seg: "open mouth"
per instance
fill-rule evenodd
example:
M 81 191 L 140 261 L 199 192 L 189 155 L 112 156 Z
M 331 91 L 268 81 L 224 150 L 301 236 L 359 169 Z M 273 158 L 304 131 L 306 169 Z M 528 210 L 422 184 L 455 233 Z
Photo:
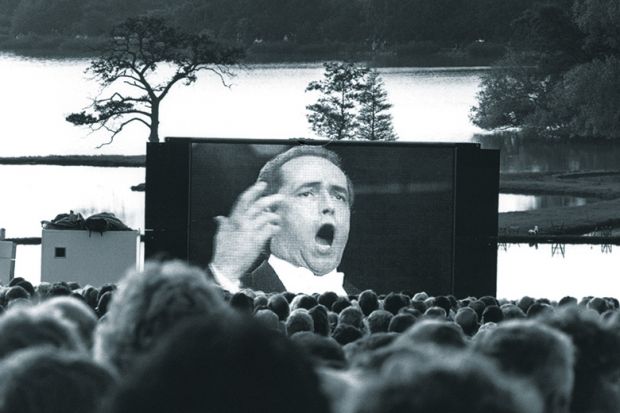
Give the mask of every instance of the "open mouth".
M 334 239 L 335 229 L 333 225 L 329 224 L 323 224 L 319 229 L 315 237 L 316 242 L 321 245 L 330 246 L 332 245 Z

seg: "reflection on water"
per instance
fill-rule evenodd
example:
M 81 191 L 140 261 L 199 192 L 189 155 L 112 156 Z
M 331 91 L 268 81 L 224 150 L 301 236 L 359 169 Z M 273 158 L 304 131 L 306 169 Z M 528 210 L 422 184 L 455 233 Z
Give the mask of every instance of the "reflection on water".
M 501 135 L 476 135 L 473 140 L 480 143 L 484 149 L 500 149 L 500 172 L 537 172 L 560 171 L 607 170 L 620 170 L 620 141 L 578 140 L 520 139 L 514 134 L 506 133 Z
M 498 211 L 500 213 L 518 211 L 525 211 L 546 208 L 561 207 L 580 206 L 598 201 L 597 199 L 591 198 L 578 197 L 559 195 L 531 195 L 509 194 L 499 194 Z
M 506 250 L 498 249 L 498 279 L 497 296 L 508 298 L 517 298 L 527 295 L 534 297 L 544 297 L 557 300 L 568 294 L 580 298 L 587 295 L 620 297 L 620 284 L 618 280 L 620 276 L 620 248 L 616 246 L 611 247 L 604 251 L 604 246 L 596 245 L 565 245 L 564 256 L 558 254 L 552 255 L 552 245 L 540 245 L 536 248 L 523 244 L 509 244 Z

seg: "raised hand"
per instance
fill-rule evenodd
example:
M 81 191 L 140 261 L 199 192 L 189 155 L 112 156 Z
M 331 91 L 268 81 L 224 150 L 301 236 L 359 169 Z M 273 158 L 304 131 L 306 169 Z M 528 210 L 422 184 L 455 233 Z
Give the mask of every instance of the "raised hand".
M 221 275 L 226 277 L 230 280 L 237 280 L 246 273 L 258 257 L 267 241 L 280 229 L 280 217 L 276 211 L 279 203 L 284 199 L 284 195 L 276 194 L 262 197 L 267 184 L 259 181 L 240 195 L 228 217 L 220 216 L 215 218 L 218 224 L 218 228 L 214 240 L 214 254 L 211 264 Z

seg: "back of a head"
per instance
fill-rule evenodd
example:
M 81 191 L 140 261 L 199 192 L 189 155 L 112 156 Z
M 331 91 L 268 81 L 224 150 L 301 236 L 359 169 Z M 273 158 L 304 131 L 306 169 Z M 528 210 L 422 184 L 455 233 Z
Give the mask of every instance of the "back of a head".
M 292 341 L 296 343 L 317 366 L 323 366 L 335 368 L 344 368 L 346 365 L 345 353 L 341 345 L 334 339 L 330 337 L 321 336 L 311 332 L 304 331 L 296 333 L 290 337 Z
M 355 307 L 350 306 L 344 309 L 340 312 L 339 317 L 338 324 L 346 324 L 350 325 L 359 329 L 363 329 L 363 324 L 364 316 L 361 310 Z
M 97 323 L 97 317 L 94 311 L 84 302 L 69 296 L 55 297 L 44 302 L 40 305 L 44 311 L 49 311 L 51 312 L 58 311 L 61 317 L 75 324 L 82 339 L 89 349 L 93 343 L 93 336 Z
M 359 294 L 358 302 L 361 310 L 366 317 L 370 315 L 371 313 L 379 308 L 378 295 L 372 290 L 366 290 Z
M 85 351 L 86 345 L 82 340 L 74 324 L 60 317 L 56 313 L 45 311 L 41 307 L 21 306 L 10 307 L 0 318 L 0 359 L 16 351 L 30 347 L 41 346 L 50 346 L 55 348 L 78 352 Z
M 39 347 L 15 352 L 0 364 L 0 413 L 79 413 L 95 411 L 104 396 L 114 383 L 114 378 L 110 372 L 90 359 L 87 355 L 62 351 L 52 348 Z
M 128 376 L 103 413 L 147 412 L 152 413 L 214 413 L 218 412 L 245 413 L 260 411 L 277 413 L 294 411 L 300 413 L 322 413 L 328 411 L 327 399 L 320 391 L 317 377 L 311 364 L 292 342 L 279 334 L 268 330 L 248 319 L 232 315 L 221 317 L 198 317 L 184 322 L 159 343 L 152 353 L 145 357 Z
M 515 320 L 501 323 L 496 328 L 476 337 L 474 348 L 480 353 L 497 361 L 503 370 L 518 377 L 530 380 L 536 385 L 542 396 L 545 404 L 545 411 L 549 413 L 564 413 L 568 411 L 574 378 L 574 347 L 569 337 L 555 329 L 531 320 Z
M 190 267 L 178 260 L 162 263 L 146 263 L 143 273 L 129 272 L 122 281 L 110 305 L 107 321 L 99 324 L 95 338 L 95 357 L 99 360 L 110 364 L 121 371 L 127 371 L 136 356 L 147 351 L 167 332 L 184 318 L 199 315 L 203 316 L 230 311 L 216 287 L 207 281 L 206 276 L 202 271 L 194 267 Z
M 397 314 L 400 309 L 408 305 L 407 299 L 403 295 L 395 293 L 389 293 L 384 300 L 384 309 L 390 312 L 395 315 Z
M 283 294 L 275 294 L 270 296 L 268 300 L 268 307 L 275 313 L 276 313 L 281 321 L 285 321 L 290 313 L 290 307 L 289 303 L 286 298 Z
M 286 329 L 289 336 L 294 334 L 298 332 L 305 331 L 314 332 L 314 321 L 312 317 L 306 309 L 301 309 L 301 308 L 291 312 L 289 316 L 286 321 Z
M 393 316 L 391 312 L 379 309 L 372 312 L 367 318 L 368 326 L 370 333 L 387 332 L 389 327 L 390 322 Z
M 470 307 L 461 307 L 457 312 L 455 316 L 455 322 L 461 327 L 463 331 L 467 336 L 471 337 L 478 331 L 479 325 L 477 313 Z
M 460 326 L 455 323 L 446 321 L 432 320 L 427 319 L 416 323 L 412 327 L 407 330 L 394 342 L 400 344 L 412 343 L 416 345 L 425 344 L 429 344 L 437 346 L 444 346 L 462 349 L 466 347 L 468 343 Z
M 461 413 L 482 412 L 505 413 L 542 413 L 541 403 L 535 390 L 523 384 L 510 382 L 486 359 L 471 354 L 433 358 L 425 362 L 419 362 L 406 353 L 390 359 L 379 374 L 370 378 L 367 383 L 351 395 L 346 413 L 390 413 L 413 412 L 440 412 Z
M 620 401 L 617 390 L 617 378 L 620 374 L 620 334 L 616 328 L 603 323 L 599 316 L 594 311 L 575 306 L 569 306 L 539 319 L 540 322 L 546 323 L 560 330 L 569 336 L 576 349 L 575 378 L 571 404 L 571 412 L 620 411 Z
M 388 328 L 388 332 L 400 333 L 404 332 L 413 325 L 415 324 L 416 318 L 412 314 L 404 313 L 400 313 L 392 317 L 389 323 Z

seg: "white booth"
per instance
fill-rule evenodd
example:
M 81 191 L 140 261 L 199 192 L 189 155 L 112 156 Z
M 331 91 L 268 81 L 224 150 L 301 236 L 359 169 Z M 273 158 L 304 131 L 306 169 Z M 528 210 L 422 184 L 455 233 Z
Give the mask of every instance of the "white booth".
M 9 281 L 13 278 L 14 274 L 15 264 L 16 250 L 16 246 L 13 242 L 5 240 L 5 232 L 4 228 L 0 228 L 0 281 L 3 285 L 7 285 Z
M 127 231 L 109 231 L 99 232 L 86 230 L 48 229 L 42 229 L 41 258 L 41 282 L 74 281 L 83 286 L 88 284 L 98 287 L 106 283 L 115 283 L 119 281 L 129 268 L 136 269 L 138 265 L 139 249 L 139 231 L 135 230 Z

